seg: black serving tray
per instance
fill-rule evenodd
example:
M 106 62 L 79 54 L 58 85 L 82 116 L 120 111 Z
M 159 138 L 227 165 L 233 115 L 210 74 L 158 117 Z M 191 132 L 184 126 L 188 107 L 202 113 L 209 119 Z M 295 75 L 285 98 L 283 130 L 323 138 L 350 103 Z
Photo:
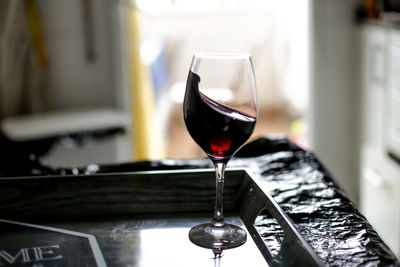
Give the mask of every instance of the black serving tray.
M 214 170 L 208 169 L 190 170 L 152 171 L 128 173 L 67 176 L 49 176 L 0 178 L 0 219 L 4 219 L 83 233 L 95 236 L 107 266 L 243 266 L 251 264 L 251 266 L 322 266 L 321 261 L 299 233 L 295 226 L 270 195 L 259 187 L 257 180 L 250 172 L 244 169 L 228 169 L 225 176 L 224 199 L 224 210 L 226 221 L 242 226 L 248 233 L 247 241 L 243 246 L 224 251 L 222 257 L 215 259 L 211 251 L 194 245 L 189 241 L 188 232 L 193 225 L 210 221 L 213 213 L 215 194 L 215 183 Z M 276 219 L 283 231 L 283 238 L 278 255 L 272 253 L 254 226 L 255 218 L 265 209 Z M 0 230 L 0 237 L 6 234 Z

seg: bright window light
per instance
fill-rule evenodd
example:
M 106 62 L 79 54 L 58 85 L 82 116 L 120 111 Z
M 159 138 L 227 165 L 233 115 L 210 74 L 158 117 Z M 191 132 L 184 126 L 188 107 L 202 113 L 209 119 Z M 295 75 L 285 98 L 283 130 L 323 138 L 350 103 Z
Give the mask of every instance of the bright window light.
M 209 11 L 225 9 L 241 9 L 246 8 L 250 9 L 269 8 L 275 4 L 272 0 L 201 0 L 203 1 L 195 0 L 136 0 L 136 6 L 142 11 L 148 13 L 154 13 L 171 11 L 180 12 L 194 12 Z

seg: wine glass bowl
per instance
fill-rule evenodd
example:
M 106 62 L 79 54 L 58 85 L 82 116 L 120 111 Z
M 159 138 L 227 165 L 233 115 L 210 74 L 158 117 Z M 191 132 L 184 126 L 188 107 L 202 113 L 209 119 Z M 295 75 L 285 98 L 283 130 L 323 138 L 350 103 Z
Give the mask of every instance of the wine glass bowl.
M 242 245 L 246 240 L 246 231 L 237 226 L 225 223 L 223 213 L 223 191 L 225 167 L 230 159 L 244 144 L 249 138 L 254 130 L 257 118 L 256 86 L 250 54 L 228 54 L 206 53 L 195 53 L 192 60 L 186 86 L 183 108 L 184 120 L 189 133 L 194 140 L 208 156 L 214 164 L 216 172 L 216 201 L 213 219 L 210 223 L 194 226 L 189 233 L 189 237 L 192 242 L 202 247 L 214 249 L 227 249 Z

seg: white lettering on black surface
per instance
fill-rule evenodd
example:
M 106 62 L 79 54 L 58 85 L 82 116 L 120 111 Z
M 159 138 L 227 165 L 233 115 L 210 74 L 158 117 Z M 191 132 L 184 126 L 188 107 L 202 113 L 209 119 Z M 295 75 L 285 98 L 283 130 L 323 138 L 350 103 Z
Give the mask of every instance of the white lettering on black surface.
M 60 247 L 59 245 L 48 245 L 50 246 L 45 246 L 26 248 L 22 248 L 14 255 L 13 255 L 5 250 L 0 250 L 0 266 L 2 266 L 6 263 L 10 264 L 19 263 L 27 263 L 45 261 L 58 260 L 64 257 L 59 253 Z

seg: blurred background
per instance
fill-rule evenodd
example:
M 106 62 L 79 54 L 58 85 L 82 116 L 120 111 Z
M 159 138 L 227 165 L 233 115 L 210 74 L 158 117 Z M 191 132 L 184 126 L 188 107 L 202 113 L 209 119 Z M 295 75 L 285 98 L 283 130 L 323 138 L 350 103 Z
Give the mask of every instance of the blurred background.
M 182 100 L 191 59 L 193 52 L 246 52 L 252 54 L 258 90 L 259 118 L 252 140 L 262 136 L 284 136 L 301 147 L 313 151 L 395 252 L 400 255 L 400 121 L 400 74 L 400 15 L 400 2 L 392 0 L 285 0 L 281 1 L 263 0 L 69 0 L 15 0 L 0 2 L 0 106 L 2 159 L 21 151 L 7 151 L 3 143 L 21 144 L 36 152 L 27 154 L 49 168 L 72 168 L 97 164 L 113 164 L 126 162 L 172 158 L 186 159 L 205 157 L 186 131 L 182 115 Z
M 196 158 L 205 156 L 188 135 L 182 119 L 182 103 L 186 81 L 193 52 L 243 52 L 252 54 L 258 89 L 260 116 L 253 139 L 266 134 L 282 134 L 304 147 L 308 146 L 306 119 L 309 85 L 309 5 L 308 1 L 295 2 L 287 1 L 201 1 L 188 0 L 184 1 L 156 0 L 143 1 L 113 0 L 75 0 L 71 1 L 37 0 L 19 0 L 14 2 L 3 3 L 3 28 L 2 65 L 3 69 L 1 114 L 4 131 L 11 139 L 24 141 L 52 135 L 83 131 L 87 132 L 111 128 L 122 129 L 125 134 L 108 147 L 108 153 L 95 149 L 91 152 L 88 145 L 76 155 L 73 149 L 65 150 L 63 146 L 54 146 L 49 153 L 41 158 L 42 163 L 57 167 L 82 166 L 91 163 L 110 163 L 123 161 L 168 158 Z M 25 124 L 33 118 L 35 125 Z M 65 144 L 74 140 L 63 140 Z M 102 128 L 101 121 L 107 125 Z

